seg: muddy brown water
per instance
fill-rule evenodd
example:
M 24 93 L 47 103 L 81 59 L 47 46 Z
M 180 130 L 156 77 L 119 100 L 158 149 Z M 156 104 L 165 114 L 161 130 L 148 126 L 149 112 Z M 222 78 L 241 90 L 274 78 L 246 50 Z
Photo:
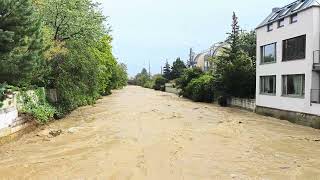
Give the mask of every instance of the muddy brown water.
M 19 140 L 0 146 L 0 179 L 99 179 L 122 180 L 130 179 L 137 180 L 172 180 L 243 179 L 277 179 L 281 180 L 294 179 L 320 179 L 320 131 L 306 127 L 296 125 L 283 121 L 232 108 L 222 108 L 212 104 L 194 103 L 171 94 L 130 86 L 124 89 L 114 92 L 112 96 L 105 97 L 94 106 L 83 107 L 75 111 L 65 119 L 55 122 L 43 128 L 24 136 Z M 61 129 L 64 133 L 54 138 L 41 135 L 51 129 Z

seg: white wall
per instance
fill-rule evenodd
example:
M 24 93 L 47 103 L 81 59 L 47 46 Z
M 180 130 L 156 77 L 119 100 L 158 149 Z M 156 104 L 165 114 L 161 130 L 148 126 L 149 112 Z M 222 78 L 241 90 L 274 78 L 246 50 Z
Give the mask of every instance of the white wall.
M 7 128 L 14 123 L 14 122 L 18 116 L 18 110 L 14 107 L 12 108 L 4 109 L 0 110 L 0 130 L 4 128 Z
M 267 33 L 267 27 L 258 28 L 257 31 L 257 88 L 256 102 L 257 106 L 269 107 L 277 109 L 293 111 L 306 113 L 320 115 L 320 110 L 317 105 L 311 106 L 310 101 L 310 92 L 312 85 L 313 51 L 320 49 L 319 44 L 320 39 L 319 35 L 320 29 L 320 8 L 314 7 L 298 13 L 298 22 L 291 24 L 289 22 L 289 17 L 285 18 L 285 26 L 281 28 L 277 29 L 277 22 L 273 22 L 273 31 Z M 286 62 L 282 62 L 282 41 L 288 39 L 302 35 L 306 35 L 306 58 L 303 60 L 290 61 Z M 305 98 L 282 97 L 282 76 L 287 74 L 305 74 L 306 81 L 305 82 Z M 260 46 L 266 45 L 275 42 L 277 43 L 276 55 L 277 59 L 277 63 L 260 65 Z M 277 84 L 275 96 L 263 95 L 260 94 L 260 76 L 265 76 L 267 75 L 276 75 Z

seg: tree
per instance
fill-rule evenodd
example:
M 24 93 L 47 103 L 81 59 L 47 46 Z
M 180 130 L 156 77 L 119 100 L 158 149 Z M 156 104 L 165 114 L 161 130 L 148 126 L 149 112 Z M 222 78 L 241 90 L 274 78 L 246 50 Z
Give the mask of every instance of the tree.
M 174 79 L 179 78 L 183 72 L 186 67 L 185 63 L 179 58 L 177 58 L 176 61 L 173 62 L 173 64 L 171 72 L 171 78 Z
M 114 57 L 112 53 L 112 47 L 111 45 L 112 39 L 109 35 L 105 35 L 101 40 L 94 44 L 94 46 L 90 48 L 92 54 L 94 58 L 98 60 L 100 66 L 96 69 L 99 71 L 99 83 L 100 85 L 99 90 L 100 94 L 104 94 L 103 95 L 111 93 L 111 89 L 116 88 L 118 88 L 117 82 L 120 71 L 115 58 Z
M 116 64 L 116 65 L 113 72 L 111 80 L 111 88 L 114 89 L 118 89 L 123 87 L 127 85 L 128 80 L 127 67 L 125 64 L 121 63 L 120 64 Z
M 203 76 L 203 71 L 199 68 L 195 67 L 197 68 L 191 68 L 185 69 L 180 77 L 176 80 L 176 84 L 179 89 L 181 89 L 181 95 L 183 95 L 185 97 L 189 97 L 189 95 L 187 91 L 186 92 L 186 88 L 190 82 L 194 79 L 199 78 L 202 74 Z
M 33 73 L 36 73 L 39 66 L 43 64 L 43 54 L 44 48 L 41 28 L 42 24 L 36 10 L 33 5 L 31 0 L 2 0 L 0 3 L 0 83 L 7 82 L 13 85 L 26 85 L 38 76 L 33 76 Z
M 252 65 L 255 66 L 256 52 L 256 35 L 255 31 L 251 31 L 249 32 L 244 32 L 240 34 L 240 47 L 244 52 L 248 53 L 248 55 L 253 61 L 251 62 L 255 64 Z
M 163 74 L 164 78 L 169 79 L 167 80 L 172 80 L 171 73 L 171 68 L 169 63 L 167 62 L 169 61 L 167 61 L 164 68 L 163 69 Z
M 63 41 L 71 39 L 96 40 L 104 34 L 104 33 L 109 31 L 110 29 L 105 30 L 103 22 L 107 19 L 98 9 L 99 3 L 94 3 L 90 0 L 44 0 L 42 11 L 44 18 L 46 24 L 51 28 L 52 32 L 52 39 L 59 41 Z
M 231 47 L 225 49 L 224 54 L 215 58 L 215 64 L 216 66 L 214 74 L 215 78 L 215 89 L 220 95 L 225 96 L 231 96 L 247 98 L 250 97 L 254 97 L 255 93 L 255 68 L 253 56 L 256 54 L 252 52 L 252 47 L 248 43 L 252 43 L 252 35 L 240 35 L 239 30 L 238 19 L 234 12 L 232 18 L 232 29 L 227 40 Z M 244 41 L 248 39 L 248 42 Z
M 144 67 L 141 72 L 142 73 L 138 73 L 135 78 L 137 83 L 137 85 L 142 86 L 144 86 L 150 79 L 149 75 L 146 69 Z

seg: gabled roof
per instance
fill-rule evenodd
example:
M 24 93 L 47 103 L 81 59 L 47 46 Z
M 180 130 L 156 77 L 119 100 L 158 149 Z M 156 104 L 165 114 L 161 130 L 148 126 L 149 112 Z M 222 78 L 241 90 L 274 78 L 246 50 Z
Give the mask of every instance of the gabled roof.
M 274 22 L 279 20 L 280 19 L 284 18 L 296 13 L 307 9 L 314 6 L 319 6 L 320 8 L 320 3 L 316 0 L 298 0 L 281 8 L 275 8 L 273 9 L 271 14 L 256 28 L 258 28 L 262 27 L 266 25 Z

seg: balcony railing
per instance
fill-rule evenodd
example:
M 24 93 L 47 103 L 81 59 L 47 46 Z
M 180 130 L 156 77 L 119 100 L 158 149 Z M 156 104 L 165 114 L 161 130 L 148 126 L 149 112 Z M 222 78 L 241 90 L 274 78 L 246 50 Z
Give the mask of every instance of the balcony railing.
M 312 89 L 311 92 L 311 103 L 315 103 L 320 104 L 320 89 Z
M 320 50 L 317 50 L 313 52 L 313 70 L 316 71 L 320 71 Z

